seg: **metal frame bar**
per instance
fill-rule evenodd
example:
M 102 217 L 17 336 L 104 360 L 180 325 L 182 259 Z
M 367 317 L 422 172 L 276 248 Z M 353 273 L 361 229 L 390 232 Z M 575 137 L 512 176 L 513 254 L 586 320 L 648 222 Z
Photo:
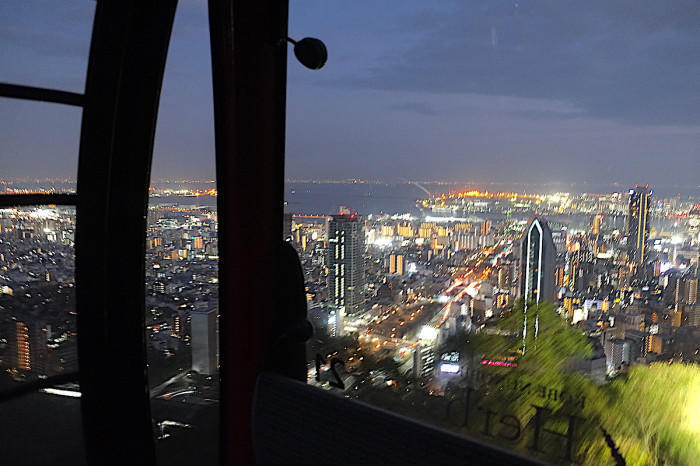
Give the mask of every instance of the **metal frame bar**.
M 36 101 L 69 105 L 82 107 L 84 103 L 84 95 L 78 93 L 42 88 L 4 83 L 0 83 L 0 97 L 12 98 L 26 100 Z
M 77 205 L 78 201 L 78 196 L 74 193 L 52 193 L 48 194 L 38 193 L 33 193 L 29 194 L 0 194 L 0 208 L 20 206 L 41 205 Z
M 220 352 L 222 398 L 221 405 L 220 457 L 222 465 L 255 464 L 251 426 L 251 414 L 256 379 L 266 365 L 265 355 L 271 344 L 270 325 L 276 310 L 281 309 L 280 296 L 260 301 L 259 296 L 268 296 L 267 284 L 280 278 L 280 260 L 283 208 L 288 0 L 209 0 L 209 9 L 215 124 L 216 167 L 218 191 L 217 205 L 219 214 Z M 260 223 L 259 228 L 251 229 L 243 219 L 254 218 Z M 254 198 L 255 202 L 243 202 Z
M 150 1 L 126 0 L 119 2 L 97 2 L 88 68 L 81 134 L 77 189 L 80 195 L 76 225 L 76 289 L 82 418 L 87 460 L 93 465 L 156 464 L 148 384 L 144 322 L 146 217 L 153 143 L 163 74 L 177 0 Z

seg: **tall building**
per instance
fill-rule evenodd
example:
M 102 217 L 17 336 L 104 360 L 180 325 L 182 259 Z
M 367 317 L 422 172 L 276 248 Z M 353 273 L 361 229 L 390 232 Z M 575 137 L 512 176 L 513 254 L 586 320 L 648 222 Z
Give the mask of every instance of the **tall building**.
M 355 314 L 364 310 L 365 272 L 364 264 L 365 242 L 364 222 L 361 216 L 354 214 L 338 214 L 333 216 L 329 223 L 328 240 L 328 264 L 329 270 L 328 281 L 330 304 L 338 308 L 340 313 L 349 314 Z
M 551 231 L 546 221 L 539 217 L 535 217 L 526 228 L 521 241 L 521 262 L 520 293 L 527 301 L 531 300 L 537 303 L 541 301 L 554 301 L 555 295 L 555 270 L 556 250 L 552 238 Z
M 218 348 L 217 333 L 217 308 L 205 306 L 194 309 L 191 314 L 192 369 L 204 375 L 211 375 L 216 373 L 218 364 L 217 357 Z
M 398 233 L 399 236 L 406 237 L 412 237 L 414 236 L 414 232 L 412 226 L 408 223 L 407 223 L 403 225 L 399 225 L 397 229 Z
M 649 216 L 651 205 L 651 198 L 652 192 L 647 185 L 643 187 L 637 185 L 629 191 L 630 199 L 626 230 L 628 244 L 631 259 L 639 266 L 643 266 L 647 257 L 647 251 L 646 246 L 650 231 L 650 222 Z
M 293 214 L 285 212 L 283 218 L 283 241 L 291 241 L 292 237 L 292 232 Z
M 555 271 L 556 249 L 552 237 L 551 231 L 546 221 L 539 217 L 535 217 L 529 224 L 524 232 L 521 243 L 521 254 L 520 293 L 524 300 L 524 311 L 525 315 L 523 327 L 523 355 L 526 350 L 526 340 L 528 329 L 527 309 L 529 301 L 533 301 L 537 304 L 546 301 L 553 302 L 555 295 Z M 535 316 L 534 329 L 534 338 L 538 337 L 539 323 L 538 316 Z
M 174 315 L 173 320 L 171 335 L 172 336 L 177 338 L 181 338 L 182 336 L 182 318 L 180 314 L 179 313 Z
M 344 335 L 344 312 L 340 309 L 330 306 L 328 310 L 328 316 L 326 320 L 327 325 L 328 333 L 331 337 L 338 337 Z
M 684 290 L 685 294 L 684 298 L 687 305 L 695 305 L 699 302 L 697 301 L 698 289 L 698 285 L 699 281 L 698 278 L 690 276 L 684 280 Z
M 480 230 L 481 235 L 488 235 L 491 229 L 491 223 L 489 220 L 485 220 L 481 225 Z
M 510 286 L 510 268 L 507 266 L 502 266 L 498 268 L 497 279 L 497 285 L 499 289 L 504 290 L 508 290 Z
M 700 327 L 700 305 L 696 304 L 695 305 L 687 307 L 684 313 L 683 318 L 685 322 L 685 325 L 696 327 Z
M 600 234 L 603 217 L 601 214 L 596 214 L 593 219 L 591 233 L 594 235 L 598 235 Z
M 413 357 L 413 376 L 416 378 L 429 377 L 433 372 L 435 365 L 435 353 L 432 346 L 419 346 L 414 350 Z
M 382 225 L 381 228 L 381 235 L 384 236 L 389 237 L 393 237 L 394 235 L 394 226 L 392 225 Z
M 47 369 L 48 350 L 47 343 L 47 330 L 41 323 L 37 322 L 26 323 L 17 321 L 15 327 L 12 342 L 13 365 L 16 370 L 27 372 L 32 372 L 38 375 L 46 375 Z
M 22 322 L 16 322 L 15 337 L 13 348 L 15 353 L 15 367 L 20 370 L 25 371 L 30 371 L 32 367 L 31 360 L 30 341 L 29 328 Z
M 418 231 L 418 236 L 421 238 L 430 238 L 432 235 L 432 230 L 435 225 L 434 223 L 422 223 Z
M 404 259 L 403 255 L 399 254 L 391 254 L 389 258 L 389 274 L 403 275 L 404 271 Z
M 688 274 L 688 275 L 681 277 L 675 278 L 675 288 L 673 291 L 673 300 L 674 310 L 677 312 L 685 312 L 686 314 L 690 314 L 693 307 L 697 305 L 698 284 L 699 280 L 693 275 Z

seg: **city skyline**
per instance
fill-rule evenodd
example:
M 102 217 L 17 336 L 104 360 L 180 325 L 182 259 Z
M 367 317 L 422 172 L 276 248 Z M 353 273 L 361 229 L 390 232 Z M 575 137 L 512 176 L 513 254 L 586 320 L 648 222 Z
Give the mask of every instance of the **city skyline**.
M 693 464 L 700 455 L 700 111 L 696 79 L 700 74 L 700 13 L 695 0 L 639 0 L 572 2 L 534 0 L 350 3 L 337 0 L 304 0 L 300 2 L 180 0 L 165 3 L 68 1 L 55 9 L 38 0 L 0 4 L 0 93 L 13 98 L 0 98 L 0 341 L 0 400 L 8 410 L 7 436 L 17 439 L 0 456 L 9 464 L 125 464 L 132 460 L 171 465 L 323 463 L 332 457 L 341 463 L 449 464 L 473 457 L 500 464 L 538 460 L 555 464 Z M 310 43 L 323 56 L 323 40 L 329 53 L 308 70 Z M 348 413 L 351 422 L 334 422 L 326 413 Z M 216 149 L 212 97 L 216 101 Z
M 595 185 L 585 182 L 563 183 L 554 181 L 549 183 L 537 183 L 481 181 L 476 180 L 466 181 L 447 179 L 407 180 L 347 178 L 308 179 L 288 178 L 283 181 L 291 189 L 296 185 L 310 184 L 315 185 L 359 185 L 374 186 L 379 185 L 390 186 L 413 185 L 427 195 L 432 196 L 469 191 L 473 191 L 497 195 L 507 194 L 528 195 L 568 194 L 574 195 L 597 194 L 624 194 L 640 183 L 626 184 L 616 183 Z M 66 177 L 24 177 L 6 176 L 0 179 L 0 191 L 15 192 L 71 192 L 75 190 L 76 178 Z M 210 179 L 174 178 L 153 178 L 150 183 L 151 196 L 166 193 L 217 195 L 216 180 Z M 679 186 L 675 184 L 652 184 L 657 198 L 677 198 L 687 200 L 700 199 L 700 185 L 690 186 Z M 424 186 L 432 187 L 429 192 Z
M 623 232 L 634 193 L 569 196 L 488 194 L 468 191 L 418 202 L 421 215 L 354 215 L 346 209 L 334 216 L 286 215 L 284 238 L 296 249 L 304 275 L 306 306 L 315 337 L 308 342 L 306 383 L 487 442 L 491 438 L 475 427 L 488 422 L 481 405 L 502 409 L 512 387 L 530 409 L 511 417 L 522 432 L 532 431 L 539 409 L 549 409 L 541 387 L 549 386 L 587 421 L 578 431 L 597 433 L 597 416 L 623 417 L 626 404 L 655 389 L 660 366 L 668 367 L 669 377 L 697 375 L 700 310 L 697 306 L 698 228 L 700 217 L 697 205 L 673 198 L 655 206 L 647 242 L 650 258 L 642 264 L 647 274 L 636 274 L 629 240 L 633 232 Z M 194 421 L 186 413 L 217 405 L 220 398 L 218 350 L 218 316 L 227 312 L 219 307 L 219 234 L 216 207 L 191 204 L 192 196 L 155 197 L 149 206 L 145 256 L 145 320 L 151 396 L 155 406 L 168 407 L 156 441 L 183 432 L 162 430 L 175 422 L 183 428 L 217 426 L 214 417 Z M 0 362 L 7 368 L 0 383 L 7 387 L 70 370 L 77 364 L 73 263 L 75 210 L 69 207 L 21 206 L 0 211 L 0 264 L 6 285 L 0 287 L 0 306 L 9 311 L 0 322 L 0 337 L 11 343 L 0 349 Z M 456 419 L 440 417 L 465 390 L 477 397 L 467 427 Z M 624 457 L 653 450 L 637 432 L 615 427 L 611 434 L 625 442 Z M 553 438 L 536 454 L 518 442 L 506 444 L 508 449 L 558 462 L 563 441 Z M 573 441 L 589 449 L 585 455 L 591 465 L 608 451 L 599 437 L 582 435 Z M 670 415 L 683 414 L 681 404 L 670 401 L 659 409 Z M 52 396 L 77 397 L 76 386 L 47 393 Z M 522 306 L 527 295 L 546 297 L 538 306 Z M 668 464 L 685 464 L 695 450 L 687 450 Z M 538 282 L 536 294 L 532 286 L 521 288 L 524 275 Z M 510 377 L 501 383 L 488 378 L 497 370 Z M 678 388 L 695 394 L 695 384 L 685 381 Z M 669 420 L 673 432 L 683 433 L 684 424 Z M 424 417 L 418 407 L 430 402 L 430 414 Z M 211 448 L 216 437 L 212 432 L 203 446 Z M 639 387 L 623 397 L 616 390 Z M 492 388 L 500 397 L 480 397 Z M 534 211 L 547 218 L 528 221 Z M 535 389 L 522 392 L 530 377 Z M 597 402 L 613 395 L 613 403 Z M 655 454 L 667 459 L 666 448 Z M 529 236 L 534 247 L 524 247 Z

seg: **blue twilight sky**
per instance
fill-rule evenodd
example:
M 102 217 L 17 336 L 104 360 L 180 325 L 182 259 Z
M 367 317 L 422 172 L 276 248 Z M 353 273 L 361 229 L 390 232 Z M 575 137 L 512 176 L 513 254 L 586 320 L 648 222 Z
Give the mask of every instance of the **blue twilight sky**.
M 541 184 L 551 182 L 599 185 L 645 183 L 697 192 L 700 179 L 700 9 L 697 0 L 536 0 L 382 1 L 290 0 L 290 37 L 320 37 L 330 50 L 328 64 L 320 71 L 305 70 L 290 54 L 288 85 L 287 175 L 292 178 L 362 178 L 398 181 L 404 179 Z M 214 174 L 210 63 L 205 0 L 181 0 L 175 23 L 162 94 L 155 149 L 154 178 L 212 178 Z M 59 2 L 10 0 L 0 3 L 0 80 L 78 91 L 83 90 L 94 2 L 88 0 Z M 75 177 L 80 111 L 68 107 L 0 99 L 0 176 Z

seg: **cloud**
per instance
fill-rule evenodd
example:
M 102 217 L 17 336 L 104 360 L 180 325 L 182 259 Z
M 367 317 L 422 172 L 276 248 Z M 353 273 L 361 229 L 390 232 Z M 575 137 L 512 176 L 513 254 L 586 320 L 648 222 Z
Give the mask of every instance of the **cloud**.
M 416 92 L 477 94 L 559 100 L 571 103 L 589 116 L 641 124 L 666 124 L 689 125 L 700 124 L 700 94 L 696 88 L 700 76 L 700 11 L 696 0 L 644 0 L 624 1 L 592 0 L 584 2 L 537 0 L 532 1 L 466 0 L 453 5 L 452 9 L 406 23 L 421 26 L 414 39 L 390 59 L 377 60 L 370 68 L 352 70 L 333 81 L 335 85 Z

